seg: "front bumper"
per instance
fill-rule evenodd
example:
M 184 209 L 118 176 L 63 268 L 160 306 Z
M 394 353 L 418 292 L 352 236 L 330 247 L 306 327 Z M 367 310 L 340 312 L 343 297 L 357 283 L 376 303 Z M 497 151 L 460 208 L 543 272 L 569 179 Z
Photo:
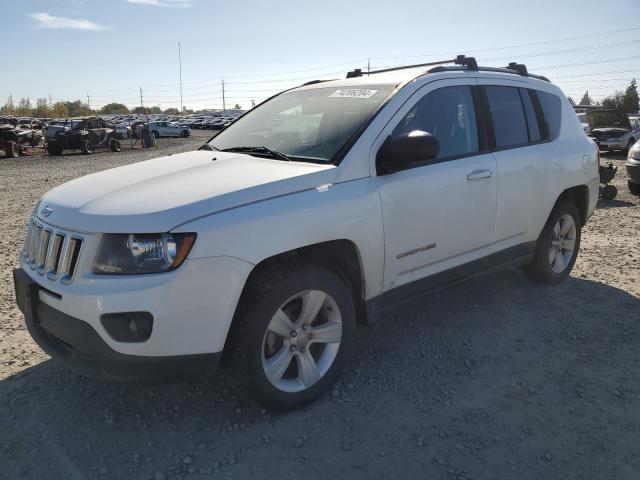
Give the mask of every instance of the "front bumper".
M 640 184 L 640 159 L 629 158 L 625 164 L 627 174 L 629 181 L 636 184 Z
M 124 381 L 174 381 L 211 376 L 215 372 L 222 352 L 215 353 L 161 357 L 138 356 L 119 353 L 109 347 L 93 327 L 84 321 L 65 314 L 40 301 L 39 295 L 42 288 L 21 269 L 15 269 L 14 274 L 14 281 L 18 306 L 25 316 L 26 325 L 30 334 L 43 350 L 69 368 L 83 375 L 109 380 Z

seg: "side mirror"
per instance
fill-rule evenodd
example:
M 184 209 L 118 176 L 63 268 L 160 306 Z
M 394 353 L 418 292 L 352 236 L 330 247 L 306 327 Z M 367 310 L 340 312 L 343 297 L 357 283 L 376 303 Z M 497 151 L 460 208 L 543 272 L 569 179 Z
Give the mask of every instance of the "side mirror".
M 406 169 L 415 163 L 431 160 L 437 157 L 439 152 L 439 143 L 436 137 L 429 133 L 419 130 L 408 132 L 388 137 L 378 152 L 376 160 L 377 170 L 379 175 L 385 175 Z

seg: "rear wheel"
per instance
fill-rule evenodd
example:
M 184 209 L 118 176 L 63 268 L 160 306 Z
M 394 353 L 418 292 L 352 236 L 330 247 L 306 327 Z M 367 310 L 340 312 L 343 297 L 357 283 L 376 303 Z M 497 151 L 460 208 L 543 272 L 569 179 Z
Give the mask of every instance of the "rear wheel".
M 116 139 L 111 139 L 109 144 L 111 152 L 119 152 L 121 148 L 120 142 Z
M 628 187 L 631 193 L 632 194 L 636 196 L 640 196 L 640 184 L 631 182 L 632 181 L 628 180 Z
M 80 144 L 80 148 L 83 154 L 88 155 L 93 153 L 93 149 L 91 143 L 88 139 L 83 139 Z
M 13 141 L 7 141 L 4 150 L 7 157 L 12 158 L 17 158 L 19 155 L 19 147 L 17 143 Z
M 355 336 L 355 307 L 349 290 L 339 277 L 327 270 L 311 265 L 297 265 L 289 267 L 274 267 L 254 276 L 243 297 L 233 330 L 233 360 L 244 387 L 258 403 L 267 408 L 277 410 L 288 410 L 300 407 L 318 398 L 339 378 L 353 347 Z
M 569 275 L 575 263 L 579 251 L 581 234 L 581 216 L 573 203 L 564 202 L 557 205 L 550 216 L 538 239 L 533 260 L 524 270 L 528 277 L 539 283 L 551 285 L 559 283 Z
M 181 132 L 181 136 L 184 138 L 189 137 L 189 132 L 187 130 L 184 130 Z

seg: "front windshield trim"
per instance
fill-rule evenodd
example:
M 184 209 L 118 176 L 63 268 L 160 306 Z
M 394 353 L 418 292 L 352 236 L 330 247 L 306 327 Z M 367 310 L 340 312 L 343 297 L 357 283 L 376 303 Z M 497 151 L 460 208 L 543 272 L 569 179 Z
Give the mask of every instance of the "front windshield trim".
M 388 85 L 391 87 L 389 93 L 375 109 L 337 150 L 332 156 L 326 159 L 316 158 L 308 156 L 286 154 L 291 160 L 304 162 L 338 166 L 355 143 L 360 137 L 379 113 L 388 103 L 395 94 L 400 90 L 401 83 Z M 252 112 L 278 97 L 286 93 L 299 89 L 303 91 L 308 89 L 300 89 L 306 85 L 300 85 L 280 92 L 270 97 L 244 113 L 233 122 L 235 123 L 250 112 Z M 214 135 L 205 143 L 216 149 L 218 148 L 211 144 L 219 135 Z M 331 88 L 330 85 L 323 85 L 317 88 Z M 358 88 L 366 88 L 370 85 L 358 86 Z M 379 85 L 374 82 L 371 85 Z

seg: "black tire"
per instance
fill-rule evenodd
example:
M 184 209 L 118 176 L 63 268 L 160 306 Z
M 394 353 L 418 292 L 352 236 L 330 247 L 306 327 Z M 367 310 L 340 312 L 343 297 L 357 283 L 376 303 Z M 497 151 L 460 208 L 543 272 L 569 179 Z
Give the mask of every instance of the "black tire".
M 628 180 L 628 187 L 630 191 L 631 194 L 635 196 L 640 196 L 640 184 L 631 182 L 632 181 Z
M 600 191 L 601 197 L 605 200 L 612 200 L 616 197 L 618 192 L 617 188 L 614 185 L 608 184 L 604 186 L 603 186 Z
M 13 141 L 7 141 L 4 149 L 5 153 L 8 158 L 17 158 L 19 155 L 19 147 L 17 143 Z
M 242 296 L 231 330 L 231 343 L 229 347 L 232 362 L 242 387 L 258 404 L 270 410 L 285 411 L 301 407 L 315 400 L 329 389 L 337 381 L 352 351 L 355 339 L 356 313 L 352 295 L 342 280 L 335 274 L 323 268 L 308 264 L 294 264 L 296 265 L 270 267 L 253 275 Z M 319 290 L 326 293 L 334 300 L 342 319 L 342 333 L 337 353 L 330 367 L 315 383 L 303 390 L 295 392 L 286 392 L 273 385 L 266 376 L 263 366 L 263 353 L 265 336 L 269 323 L 276 311 L 295 295 L 308 290 Z M 298 370 L 297 356 L 295 369 Z
M 93 149 L 91 143 L 88 139 L 82 139 L 80 145 L 80 149 L 83 154 L 88 155 L 92 154 L 93 153 Z
M 152 133 L 155 138 L 158 139 L 159 137 L 160 136 L 158 131 L 154 130 L 153 129 Z
M 109 143 L 110 149 L 113 152 L 119 152 L 121 148 L 120 142 L 116 139 L 111 139 Z
M 47 150 L 50 155 L 58 156 L 63 154 L 63 150 L 62 146 L 59 143 L 55 142 L 53 143 L 48 143 L 47 146 Z
M 579 252 L 581 235 L 582 221 L 579 211 L 573 203 L 562 201 L 555 206 L 538 239 L 534 255 L 532 262 L 523 269 L 527 276 L 538 283 L 549 285 L 554 285 L 559 283 L 568 277 L 575 263 Z M 575 236 L 574 247 L 570 261 L 566 262 L 566 267 L 560 273 L 553 270 L 550 258 L 550 249 L 554 234 L 554 228 L 561 218 L 566 215 L 570 215 L 574 221 L 576 231 Z
M 181 135 L 184 139 L 185 138 L 189 137 L 189 132 L 187 130 L 183 130 L 181 133 Z

